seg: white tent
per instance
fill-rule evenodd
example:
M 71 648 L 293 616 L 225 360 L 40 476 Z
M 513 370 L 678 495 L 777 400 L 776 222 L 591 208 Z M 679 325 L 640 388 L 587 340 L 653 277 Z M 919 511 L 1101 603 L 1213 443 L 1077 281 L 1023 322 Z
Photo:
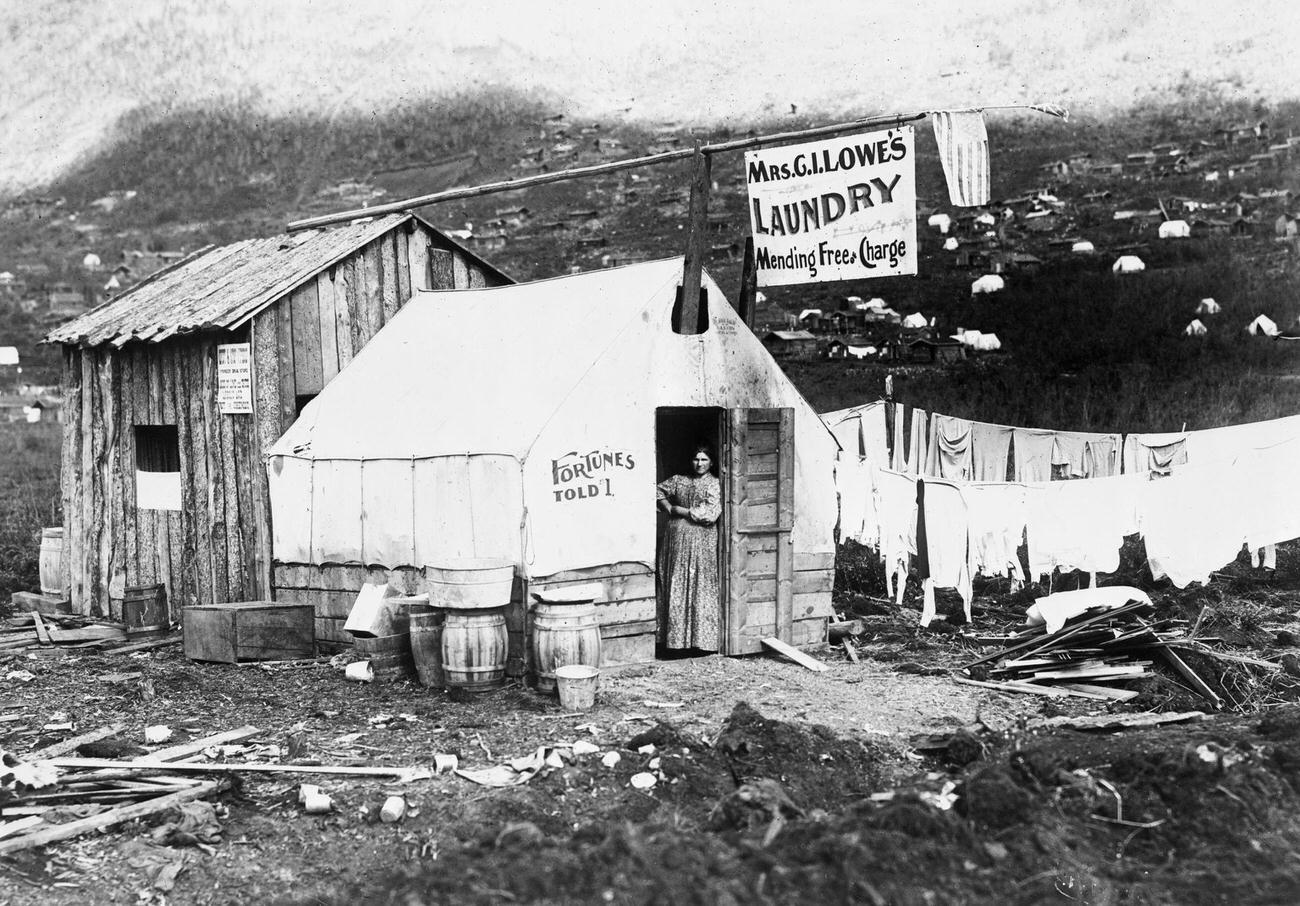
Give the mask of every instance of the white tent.
M 863 304 L 867 310 L 883 310 L 887 307 L 884 299 L 879 297 L 874 297 Z
M 937 213 L 929 217 L 927 223 L 930 227 L 934 227 L 942 234 L 947 234 L 951 227 L 952 222 L 949 214 Z
M 1005 289 L 1005 282 L 1002 276 L 994 274 L 988 274 L 980 277 L 972 283 L 971 291 L 972 295 L 996 292 Z
M 949 237 L 945 242 L 943 246 L 944 250 L 949 251 L 954 251 L 958 249 L 960 244 L 956 237 Z
M 83 269 L 90 271 L 95 271 L 101 269 L 101 259 L 96 253 L 88 253 L 83 257 L 82 264 Z
M 992 333 L 982 333 L 977 339 L 975 347 L 978 351 L 997 351 L 1002 348 L 1002 344 L 996 334 Z
M 416 293 L 268 451 L 274 559 L 284 563 L 352 563 L 417 567 L 455 557 L 508 558 L 528 577 L 623 562 L 654 565 L 656 550 L 655 500 L 657 407 L 773 408 L 792 408 L 794 513 L 791 539 L 795 556 L 833 553 L 837 503 L 833 475 L 838 443 L 706 274 L 709 328 L 701 335 L 674 334 L 669 323 L 683 262 L 678 258 L 524 284 L 472 290 Z
M 0 346 L 0 365 L 17 365 L 20 363 L 19 352 L 16 346 Z
M 1211 315 L 1221 313 L 1221 306 L 1212 298 L 1207 297 L 1201 300 L 1196 309 L 1195 315 Z
M 1072 253 L 1081 254 L 1093 254 L 1096 250 L 1094 245 L 1091 241 L 1085 240 L 1080 240 L 1073 243 L 1071 249 Z
M 1183 333 L 1188 336 L 1202 336 L 1207 334 L 1207 329 L 1203 322 L 1198 319 L 1193 319 L 1185 328 Z
M 812 316 L 821 317 L 823 313 L 821 309 L 804 309 L 798 316 L 797 320 L 802 321 Z
M 1265 315 L 1260 314 L 1246 327 L 1246 331 L 1252 335 L 1276 336 L 1279 332 L 1277 324 Z
M 1191 230 L 1189 224 L 1183 220 L 1169 220 L 1161 223 L 1158 228 L 1158 235 L 1160 239 L 1181 238 L 1189 238 L 1191 234 Z
M 925 316 L 919 312 L 915 312 L 906 316 L 902 322 L 902 327 L 913 329 L 926 327 L 929 323 Z
M 1139 257 L 1131 255 L 1122 255 L 1113 263 L 1112 270 L 1115 273 L 1137 273 L 1145 270 L 1145 265 Z
M 967 330 L 959 328 L 955 334 L 951 335 L 951 339 L 954 339 L 971 348 L 976 348 L 979 339 L 982 335 L 980 331 L 976 330 Z

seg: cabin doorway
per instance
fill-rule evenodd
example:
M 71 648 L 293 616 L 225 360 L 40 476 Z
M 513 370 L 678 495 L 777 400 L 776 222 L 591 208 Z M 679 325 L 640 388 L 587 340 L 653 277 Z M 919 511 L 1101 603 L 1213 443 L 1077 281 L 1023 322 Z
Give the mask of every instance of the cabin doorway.
M 725 423 L 726 410 L 714 407 L 661 407 L 655 410 L 656 484 L 676 476 L 692 474 L 692 461 L 697 444 L 706 444 L 712 449 L 715 461 L 713 474 L 721 476 L 722 464 L 721 442 Z M 670 578 L 658 574 L 671 517 L 656 506 L 657 643 L 655 652 L 660 659 L 707 654 L 711 651 L 694 648 L 670 648 L 666 646 L 669 615 L 665 582 Z M 720 517 L 713 528 L 716 535 L 716 565 L 718 577 L 717 612 L 713 615 L 718 639 L 716 650 L 722 650 L 725 639 L 721 574 L 725 561 L 723 539 L 726 533 L 724 518 Z

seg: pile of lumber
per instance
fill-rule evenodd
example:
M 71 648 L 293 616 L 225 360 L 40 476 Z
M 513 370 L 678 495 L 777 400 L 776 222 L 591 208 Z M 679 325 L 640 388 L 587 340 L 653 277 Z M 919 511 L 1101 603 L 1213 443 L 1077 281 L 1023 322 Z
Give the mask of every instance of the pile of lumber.
M 1014 643 L 965 665 L 966 682 L 1014 691 L 1042 694 L 1070 695 L 1101 700 L 1127 701 L 1140 693 L 1121 687 L 1125 682 L 1154 673 L 1157 660 L 1167 663 L 1196 691 L 1217 708 L 1223 702 L 1173 649 L 1186 642 L 1185 621 L 1155 618 L 1155 607 L 1147 601 L 1134 601 L 1118 608 L 1087 611 L 1066 621 L 1060 630 L 1050 635 L 1044 625 L 1033 626 L 1009 638 Z
M 178 643 L 180 634 L 158 635 L 128 634 L 125 624 L 76 615 L 48 614 L 33 611 L 14 615 L 0 623 L 0 654 L 42 648 L 77 648 L 116 649 L 124 652 L 148 649 Z

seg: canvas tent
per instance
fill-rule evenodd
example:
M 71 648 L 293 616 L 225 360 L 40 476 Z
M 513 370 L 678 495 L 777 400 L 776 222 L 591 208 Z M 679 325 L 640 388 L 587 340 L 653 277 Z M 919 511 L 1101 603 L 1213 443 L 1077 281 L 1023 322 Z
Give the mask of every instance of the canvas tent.
M 1211 315 L 1220 313 L 1222 307 L 1212 298 L 1207 297 L 1202 299 L 1198 305 L 1195 314 L 1198 315 Z
M 1005 287 L 1005 282 L 1003 277 L 995 274 L 988 274 L 980 277 L 972 283 L 971 291 L 972 295 L 1002 291 Z
M 1180 238 L 1188 238 L 1191 234 L 1191 230 L 1189 224 L 1184 220 L 1169 220 L 1161 223 L 1158 228 L 1158 236 L 1161 239 Z
M 911 329 L 917 329 L 926 327 L 929 323 L 923 314 L 919 312 L 915 312 L 906 316 L 901 323 L 903 327 Z
M 1202 336 L 1207 334 L 1207 329 L 1203 322 L 1198 319 L 1193 319 L 1185 328 L 1183 333 L 1188 336 Z
M 636 660 L 654 658 L 655 481 L 684 470 L 691 440 L 702 434 L 717 438 L 724 493 L 723 557 L 725 653 L 757 652 L 762 635 L 789 635 L 794 645 L 821 642 L 829 614 L 837 504 L 832 472 L 839 445 L 707 276 L 707 329 L 698 335 L 675 334 L 670 323 L 683 262 L 671 259 L 503 288 L 417 294 L 267 452 L 276 563 L 290 565 L 362 564 L 410 570 L 461 558 L 505 558 L 529 587 L 584 575 L 624 577 L 643 591 L 633 602 L 641 635 Z M 602 623 L 628 619 L 602 610 Z M 601 603 L 619 604 L 613 590 Z
M 1077 254 L 1093 254 L 1096 250 L 1094 244 L 1090 241 L 1086 240 L 1080 240 L 1073 243 L 1071 251 Z
M 1118 257 L 1112 266 L 1112 271 L 1117 274 L 1137 273 L 1145 270 L 1145 265 L 1143 261 L 1136 256 L 1130 255 L 1125 255 Z
M 1276 336 L 1280 331 L 1276 323 L 1266 315 L 1260 314 L 1246 327 L 1246 331 L 1252 335 Z

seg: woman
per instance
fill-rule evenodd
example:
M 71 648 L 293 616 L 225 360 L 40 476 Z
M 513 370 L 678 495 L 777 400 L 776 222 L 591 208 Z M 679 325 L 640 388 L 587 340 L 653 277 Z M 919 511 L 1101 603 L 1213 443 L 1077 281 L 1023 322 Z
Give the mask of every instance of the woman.
M 721 616 L 718 587 L 718 539 L 716 522 L 721 513 L 720 481 L 713 473 L 714 457 L 708 444 L 699 444 L 694 447 L 691 475 L 677 475 L 658 484 L 657 505 L 669 518 L 658 554 L 658 601 L 661 625 L 666 627 L 665 646 L 672 649 L 692 648 L 718 651 Z

